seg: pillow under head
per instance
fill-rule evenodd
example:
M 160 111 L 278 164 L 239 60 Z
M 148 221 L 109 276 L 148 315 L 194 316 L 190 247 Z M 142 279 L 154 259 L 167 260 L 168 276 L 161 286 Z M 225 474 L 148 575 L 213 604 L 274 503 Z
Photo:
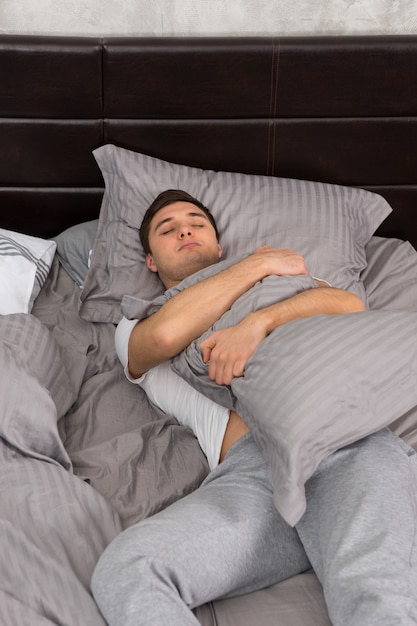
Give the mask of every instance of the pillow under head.
M 355 291 L 362 299 L 367 298 L 359 275 L 366 266 L 365 246 L 376 229 L 392 210 L 385 199 L 378 195 L 364 190 L 317 182 L 200 169 L 168 162 L 108 144 L 93 151 L 104 178 L 105 189 L 91 263 L 81 295 L 80 314 L 86 320 L 118 323 L 122 316 L 120 305 L 123 296 L 128 295 L 151 299 L 160 294 L 164 289 L 157 276 L 146 268 L 144 252 L 140 243 L 138 231 L 145 211 L 159 193 L 167 189 L 183 189 L 198 199 L 210 209 L 217 223 L 224 260 L 247 253 L 260 245 L 290 248 L 304 255 L 310 274 L 329 281 L 334 286 Z

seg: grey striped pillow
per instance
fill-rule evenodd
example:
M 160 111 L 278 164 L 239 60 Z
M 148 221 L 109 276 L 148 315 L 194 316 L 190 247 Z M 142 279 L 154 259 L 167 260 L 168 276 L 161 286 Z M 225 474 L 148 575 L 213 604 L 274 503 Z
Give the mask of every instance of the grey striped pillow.
M 392 209 L 381 196 L 364 190 L 317 182 L 200 169 L 168 162 L 111 145 L 105 145 L 93 152 L 105 180 L 105 189 L 91 264 L 81 295 L 80 313 L 83 318 L 93 321 L 119 322 L 121 318 L 121 301 L 124 294 L 151 299 L 160 294 L 163 288 L 157 277 L 145 267 L 145 256 L 139 240 L 138 230 L 147 207 L 161 191 L 171 188 L 183 189 L 199 199 L 210 209 L 217 221 L 224 259 L 251 252 L 258 245 L 268 244 L 277 247 L 290 247 L 304 255 L 310 274 L 326 279 L 335 286 L 352 290 L 365 300 L 365 292 L 359 275 L 366 265 L 365 246 L 376 229 Z
M 172 368 L 198 391 L 221 405 L 234 410 L 243 417 L 270 464 L 272 471 L 275 503 L 282 516 L 292 525 L 299 520 L 305 509 L 305 483 L 323 459 L 338 449 L 386 426 L 417 405 L 417 311 L 371 311 L 341 315 L 321 315 L 293 321 L 275 329 L 260 345 L 246 365 L 244 377 L 233 379 L 231 386 L 218 385 L 208 377 L 208 364 L 204 363 L 200 343 L 214 331 L 235 325 L 250 312 L 314 287 L 317 283 L 309 276 L 270 276 L 256 284 L 238 299 L 210 329 L 173 359 Z M 127 296 L 123 300 L 123 313 L 127 318 L 141 319 L 152 314 L 183 289 L 220 271 L 234 260 L 219 263 L 194 274 L 152 301 Z
M 247 365 L 244 377 L 235 379 L 231 384 L 236 400 L 236 410 L 248 424 L 271 465 L 273 480 L 275 505 L 289 524 L 295 524 L 301 517 L 306 507 L 304 485 L 322 460 L 336 450 L 379 430 L 417 405 L 417 313 L 404 311 L 374 311 L 335 316 L 318 316 L 303 320 L 297 320 L 279 328 L 261 345 Z
M 244 376 L 233 380 L 231 386 L 219 386 L 208 377 L 208 364 L 203 362 L 200 343 L 215 330 L 233 326 L 251 311 L 310 287 L 310 277 L 275 277 L 271 276 L 240 297 L 216 324 L 173 360 L 174 370 L 201 393 L 241 415 L 248 425 L 270 464 L 272 471 L 275 503 L 282 516 L 291 524 L 296 524 L 306 507 L 304 485 L 322 460 L 335 451 L 386 426 L 417 405 L 417 311 L 370 311 L 341 315 L 321 315 L 293 321 L 277 328 L 262 342 L 246 365 Z M 137 301 L 137 318 L 140 314 L 141 303 Z M 161 297 L 155 303 L 164 304 Z M 201 278 L 197 272 L 195 280 Z

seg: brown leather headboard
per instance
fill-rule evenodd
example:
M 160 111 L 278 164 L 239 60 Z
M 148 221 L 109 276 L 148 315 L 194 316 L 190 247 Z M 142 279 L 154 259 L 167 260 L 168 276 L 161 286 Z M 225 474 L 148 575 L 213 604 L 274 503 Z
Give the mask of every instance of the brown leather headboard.
M 104 184 L 91 152 L 100 145 L 109 142 L 172 161 L 201 167 L 300 178 L 364 187 L 379 192 L 387 198 L 395 210 L 379 233 L 407 238 L 417 244 L 417 36 L 240 38 L 90 38 L 7 36 L 0 36 L 0 225 L 4 227 L 50 237 L 69 225 L 98 216 Z

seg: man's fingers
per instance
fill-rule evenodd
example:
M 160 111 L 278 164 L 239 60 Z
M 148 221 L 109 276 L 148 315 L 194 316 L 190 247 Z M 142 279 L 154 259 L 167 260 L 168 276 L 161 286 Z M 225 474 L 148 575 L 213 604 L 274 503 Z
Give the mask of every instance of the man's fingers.
M 203 356 L 203 361 L 206 363 L 210 361 L 211 353 L 216 344 L 214 338 L 211 336 L 206 339 L 200 344 L 200 348 Z
M 220 385 L 230 385 L 233 379 L 244 375 L 244 364 L 242 360 L 237 361 L 231 360 L 212 359 L 210 362 L 208 372 L 210 378 Z

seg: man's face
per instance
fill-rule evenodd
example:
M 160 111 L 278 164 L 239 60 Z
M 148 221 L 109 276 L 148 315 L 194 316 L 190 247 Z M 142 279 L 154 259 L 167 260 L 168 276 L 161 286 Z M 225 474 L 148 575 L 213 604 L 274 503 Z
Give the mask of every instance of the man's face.
M 160 278 L 166 288 L 172 287 L 191 274 L 217 262 L 221 255 L 221 248 L 217 241 L 215 230 L 203 211 L 191 203 L 179 201 L 163 208 L 157 212 L 151 220 L 149 234 L 149 245 L 151 252 L 146 258 L 147 267 L 154 272 L 158 272 Z

